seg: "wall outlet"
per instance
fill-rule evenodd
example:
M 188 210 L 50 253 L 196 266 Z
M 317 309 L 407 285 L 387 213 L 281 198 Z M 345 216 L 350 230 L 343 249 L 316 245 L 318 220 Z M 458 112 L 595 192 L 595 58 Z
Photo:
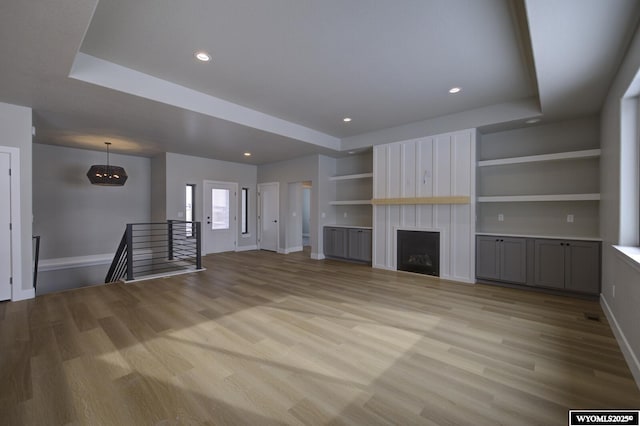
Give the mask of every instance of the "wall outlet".
M 184 215 L 185 214 L 181 211 L 179 211 L 178 213 L 177 211 L 177 216 L 178 218 L 182 218 Z
M 498 213 L 498 220 L 499 222 L 503 222 L 504 220 L 504 214 L 500 213 L 499 215 Z
M 348 217 L 348 213 L 346 212 L 344 212 L 343 215 L 344 218 L 347 218 Z
M 292 213 L 293 218 L 294 217 L 298 216 L 297 215 L 297 214 L 294 210 Z
M 572 214 L 568 214 L 567 217 L 567 223 L 573 223 L 574 221 L 574 215 Z
M 324 212 L 321 213 L 321 218 L 324 218 L 322 219 L 326 218 L 326 213 Z

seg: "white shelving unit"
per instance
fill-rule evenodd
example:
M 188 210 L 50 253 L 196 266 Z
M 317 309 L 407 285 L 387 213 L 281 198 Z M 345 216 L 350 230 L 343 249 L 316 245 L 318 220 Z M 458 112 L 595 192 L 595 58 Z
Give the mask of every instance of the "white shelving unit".
M 362 173 L 360 174 L 354 174 L 348 175 L 334 176 L 329 178 L 330 181 L 348 180 L 357 179 L 373 178 L 373 173 Z
M 589 150 L 586 150 L 548 154 L 529 156 L 507 158 L 479 161 L 477 166 L 481 167 L 505 165 L 526 163 L 554 161 L 580 159 L 595 158 L 599 157 L 601 153 L 601 149 L 593 149 Z
M 491 232 L 497 235 L 568 236 L 592 239 L 598 237 L 599 189 L 599 159 L 602 153 L 597 144 L 598 132 L 597 119 L 583 119 L 483 134 L 479 143 L 477 167 L 477 233 Z
M 329 205 L 337 205 L 335 206 L 342 205 L 370 205 L 372 204 L 371 200 L 345 200 L 343 201 L 330 201 Z
M 589 194 L 562 194 L 540 195 L 528 195 L 506 196 L 482 196 L 478 197 L 478 202 L 484 203 L 497 202 L 542 202 L 565 201 L 600 201 L 600 194 L 596 193 L 591 193 Z
M 586 159 L 597 158 L 602 154 L 600 149 L 585 150 L 528 156 L 527 156 L 478 161 L 478 167 L 485 167 L 532 163 Z M 478 196 L 478 202 L 483 203 L 516 202 L 541 202 L 584 201 L 600 201 L 600 193 L 577 193 L 575 194 L 558 194 L 536 195 L 531 194 L 496 196 Z

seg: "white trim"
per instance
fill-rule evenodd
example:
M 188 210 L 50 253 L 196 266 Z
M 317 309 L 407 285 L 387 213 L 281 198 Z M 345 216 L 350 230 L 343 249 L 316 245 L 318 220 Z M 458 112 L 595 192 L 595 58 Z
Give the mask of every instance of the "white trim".
M 250 251 L 254 250 L 258 250 L 258 246 L 256 245 L 250 245 L 248 246 L 237 246 L 235 251 L 237 252 Z
M 293 253 L 295 252 L 299 252 L 303 251 L 303 247 L 302 246 L 299 246 L 295 247 L 287 248 L 280 250 L 279 248 L 278 253 L 287 254 Z
M 34 288 L 26 289 L 19 288 L 15 288 L 13 292 L 12 299 L 15 302 L 23 300 L 31 299 L 35 298 L 35 290 Z
M 108 264 L 113 260 L 114 253 L 101 254 L 60 258 L 44 259 L 39 262 L 39 272 L 43 272 L 56 270 L 76 268 L 87 267 L 99 265 Z
M 32 282 L 29 289 L 23 289 L 22 264 L 22 243 L 21 236 L 22 232 L 21 219 L 21 194 L 20 177 L 21 173 L 20 166 L 20 149 L 13 147 L 0 146 L 0 152 L 9 154 L 10 158 L 11 177 L 10 188 L 11 222 L 12 226 L 11 233 L 11 253 L 12 259 L 11 264 L 12 290 L 11 301 L 17 301 L 35 297 L 35 291 L 32 287 Z
M 605 298 L 604 294 L 601 294 L 600 301 L 604 312 L 611 326 L 611 328 L 621 349 L 638 387 L 640 387 L 640 362 L 637 357 L 621 329 L 616 319 Z
M 639 272 L 640 272 L 640 247 L 623 246 L 613 245 L 612 247 L 614 248 L 617 256 L 620 259 Z
M 325 258 L 324 254 L 316 253 L 311 253 L 310 258 L 316 260 L 324 260 Z

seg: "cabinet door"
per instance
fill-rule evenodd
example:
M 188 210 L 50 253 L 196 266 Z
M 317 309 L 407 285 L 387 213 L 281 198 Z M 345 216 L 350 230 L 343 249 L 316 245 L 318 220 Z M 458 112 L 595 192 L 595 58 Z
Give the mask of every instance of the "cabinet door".
M 347 233 L 348 229 L 344 228 L 332 228 L 335 229 L 334 236 L 334 256 L 342 258 L 346 258 L 348 253 L 347 252 Z
M 371 230 L 355 229 L 349 229 L 348 234 L 348 258 L 360 261 L 371 262 L 372 256 L 372 234 Z
M 324 227 L 324 250 L 325 256 L 332 257 L 337 257 L 344 258 L 347 254 L 347 244 L 346 233 L 347 229 L 334 227 Z
M 324 252 L 325 256 L 330 257 L 335 256 L 334 251 L 335 253 L 335 234 L 336 228 L 332 228 L 324 227 L 324 238 L 323 242 Z
M 481 279 L 496 280 L 500 279 L 500 272 L 499 241 L 499 237 L 483 236 L 476 236 L 476 277 Z
M 522 238 L 500 238 L 500 280 L 521 284 L 525 284 L 527 280 L 527 268 L 526 263 L 527 259 L 526 244 L 526 239 Z
M 543 287 L 558 288 L 563 289 L 565 286 L 565 249 L 564 242 L 559 240 L 552 240 L 536 239 L 534 245 L 535 249 L 534 258 L 534 285 Z
M 566 264 L 566 289 L 591 294 L 599 294 L 600 290 L 600 243 L 587 241 L 570 241 L 565 242 Z

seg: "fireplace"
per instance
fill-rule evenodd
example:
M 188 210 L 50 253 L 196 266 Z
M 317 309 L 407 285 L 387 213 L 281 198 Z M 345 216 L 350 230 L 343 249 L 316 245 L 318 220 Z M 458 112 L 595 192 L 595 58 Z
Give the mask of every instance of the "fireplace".
M 440 232 L 419 231 L 397 230 L 397 270 L 420 273 L 425 275 L 440 276 Z

